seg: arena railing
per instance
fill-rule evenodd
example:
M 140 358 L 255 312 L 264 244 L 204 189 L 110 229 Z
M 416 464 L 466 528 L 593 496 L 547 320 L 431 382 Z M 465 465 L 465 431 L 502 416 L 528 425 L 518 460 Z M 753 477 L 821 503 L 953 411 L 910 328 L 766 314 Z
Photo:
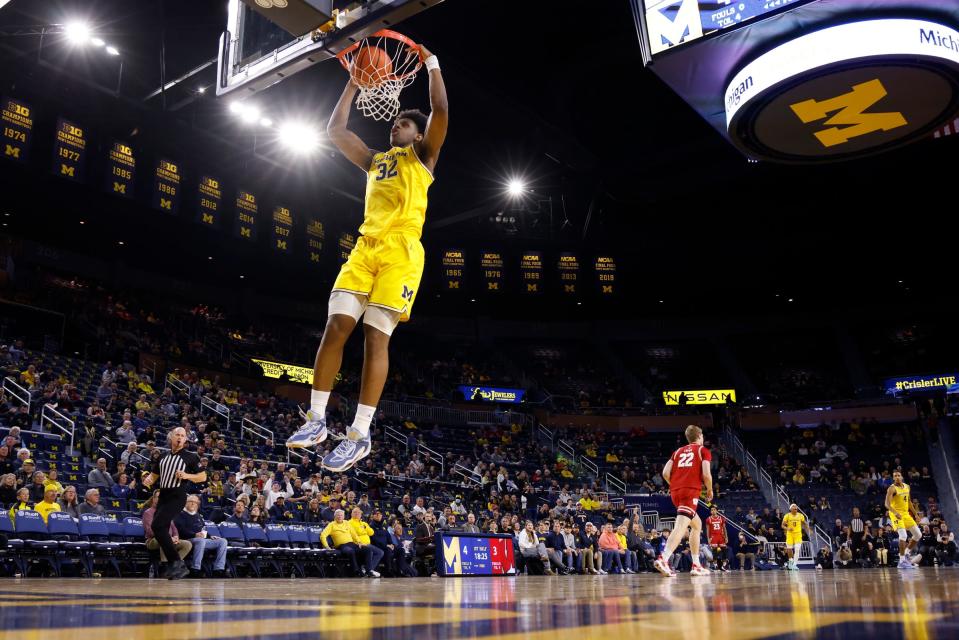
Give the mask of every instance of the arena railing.
M 41 411 L 41 418 L 40 422 L 41 426 L 47 424 L 69 436 L 69 451 L 72 456 L 75 436 L 75 421 L 56 409 L 52 404 L 45 404 Z M 70 426 L 65 426 L 59 423 L 58 419 Z
M 445 460 L 443 456 L 436 451 L 430 448 L 421 442 L 418 446 L 418 452 L 425 452 L 425 456 L 430 463 L 439 463 L 441 470 L 441 474 L 445 475 Z
M 384 425 L 384 436 L 397 442 L 409 451 L 408 440 L 401 431 L 389 425 Z
M 606 472 L 605 477 L 605 483 L 608 492 L 613 493 L 626 494 L 626 483 L 612 474 Z
M 230 423 L 230 411 L 227 406 L 208 397 L 204 396 L 201 400 L 200 411 L 202 415 L 204 409 L 217 414 L 224 418 L 226 422 L 225 429 L 229 431 Z
M 548 443 L 550 450 L 555 450 L 555 437 L 554 433 L 551 429 L 540 423 L 537 423 L 534 429 L 534 433 L 541 444 Z
M 577 460 L 576 450 L 572 444 L 565 440 L 561 439 L 557 441 L 557 450 L 571 461 L 574 462 Z
M 173 388 L 180 392 L 188 394 L 189 392 L 189 386 L 178 378 L 172 373 L 167 373 L 165 380 L 165 386 Z
M 452 472 L 461 477 L 469 484 L 474 484 L 477 486 L 481 486 L 482 482 L 475 472 L 467 467 L 459 463 L 455 463 Z
M 504 412 L 488 411 L 467 411 L 446 407 L 390 400 L 382 400 L 379 407 L 387 416 L 432 422 L 442 424 L 467 425 L 506 425 L 516 422 L 523 424 L 528 424 L 528 419 L 524 414 L 508 411 Z
M 27 407 L 29 412 L 31 408 L 31 395 L 28 389 L 19 384 L 11 377 L 7 376 L 3 381 L 2 388 L 5 393 Z
M 251 435 L 264 441 L 275 444 L 275 435 L 273 431 L 253 421 L 246 417 L 244 417 L 241 422 L 241 439 L 245 439 L 246 432 L 251 434 Z
M 599 475 L 599 468 L 597 464 L 586 456 L 584 455 L 579 456 L 579 461 L 584 470 L 591 474 L 598 479 Z

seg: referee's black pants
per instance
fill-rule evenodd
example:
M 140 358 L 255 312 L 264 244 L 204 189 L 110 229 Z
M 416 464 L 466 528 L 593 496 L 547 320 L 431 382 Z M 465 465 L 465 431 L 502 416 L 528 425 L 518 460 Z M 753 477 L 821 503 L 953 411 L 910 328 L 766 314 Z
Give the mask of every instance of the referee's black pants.
M 184 508 L 187 495 L 183 489 L 177 488 L 161 489 L 152 525 L 154 536 L 163 551 L 166 558 L 171 565 L 180 559 L 170 533 L 170 525 L 174 519 Z

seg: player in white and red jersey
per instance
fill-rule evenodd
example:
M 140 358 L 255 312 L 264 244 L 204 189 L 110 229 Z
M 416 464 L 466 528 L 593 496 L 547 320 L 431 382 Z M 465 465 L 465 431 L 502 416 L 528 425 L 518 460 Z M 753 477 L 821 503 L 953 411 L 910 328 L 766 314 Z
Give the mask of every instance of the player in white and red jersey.
M 716 567 L 721 571 L 728 571 L 728 538 L 726 526 L 726 518 L 719 514 L 717 506 L 711 506 L 711 514 L 706 520 L 706 526 L 708 541 L 716 561 Z
M 654 567 L 664 575 L 672 577 L 675 573 L 667 562 L 689 531 L 690 552 L 693 564 L 691 575 L 708 575 L 709 571 L 701 566 L 699 552 L 702 523 L 696 512 L 700 494 L 705 484 L 707 502 L 711 502 L 713 498 L 712 480 L 710 466 L 711 454 L 703 445 L 703 433 L 701 427 L 691 425 L 684 431 L 689 444 L 676 450 L 664 468 L 662 476 L 670 486 L 670 496 L 677 509 L 677 514 L 674 527 L 662 552 L 654 563 Z

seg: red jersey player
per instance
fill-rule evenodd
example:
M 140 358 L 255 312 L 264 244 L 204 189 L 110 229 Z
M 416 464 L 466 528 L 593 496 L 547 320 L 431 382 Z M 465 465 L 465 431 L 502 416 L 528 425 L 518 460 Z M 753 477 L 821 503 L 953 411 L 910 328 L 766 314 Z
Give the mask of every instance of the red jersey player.
M 716 562 L 717 568 L 722 571 L 728 571 L 728 560 L 727 553 L 728 539 L 726 527 L 726 520 L 724 516 L 720 515 L 716 506 L 711 506 L 711 515 L 706 520 L 706 526 L 709 544 L 712 549 Z
M 711 502 L 713 498 L 712 480 L 710 466 L 711 454 L 703 445 L 703 433 L 701 428 L 690 424 L 684 433 L 689 444 L 676 450 L 664 468 L 662 476 L 670 486 L 670 496 L 677 510 L 675 524 L 664 549 L 654 563 L 654 567 L 664 575 L 672 577 L 675 573 L 667 562 L 690 529 L 689 541 L 691 558 L 693 563 L 691 575 L 708 575 L 709 571 L 700 565 L 699 547 L 703 521 L 698 516 L 696 511 L 701 489 L 705 484 L 707 501 Z

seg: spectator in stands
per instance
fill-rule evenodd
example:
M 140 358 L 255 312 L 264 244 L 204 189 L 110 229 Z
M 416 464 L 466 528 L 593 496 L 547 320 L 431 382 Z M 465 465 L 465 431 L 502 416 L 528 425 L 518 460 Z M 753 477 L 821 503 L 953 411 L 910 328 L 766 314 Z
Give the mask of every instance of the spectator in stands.
M 118 444 L 128 445 L 129 444 L 136 444 L 136 436 L 131 420 L 124 420 L 120 427 L 116 431 L 117 440 Z
M 225 566 L 227 551 L 227 540 L 216 536 L 209 536 L 206 530 L 203 516 L 199 513 L 200 499 L 196 494 L 188 496 L 184 508 L 174 520 L 177 529 L 183 537 L 192 543 L 193 549 L 190 567 L 192 577 L 200 577 L 203 557 L 207 550 L 212 550 L 216 553 L 213 565 L 213 577 L 226 577 Z
M 51 466 L 47 471 L 44 483 L 45 488 L 53 488 L 56 492 L 58 496 L 63 492 L 63 486 L 58 480 L 58 472 L 55 466 Z
M 61 511 L 67 513 L 72 517 L 76 519 L 79 518 L 80 513 L 77 492 L 76 488 L 71 485 L 67 485 L 64 489 L 58 501 Z
M 97 461 L 97 467 L 91 470 L 88 475 L 88 484 L 92 487 L 101 488 L 109 490 L 115 482 L 107 468 L 106 459 L 101 457 Z
M 126 473 L 124 473 L 119 476 L 118 482 L 110 490 L 112 495 L 116 498 L 123 500 L 131 498 L 136 487 L 136 481 L 134 480 L 128 482 L 128 477 Z
M 936 548 L 938 543 L 937 537 L 928 524 L 924 524 L 921 529 L 922 535 L 918 544 L 918 551 L 922 556 L 921 564 L 924 566 L 933 566 L 934 562 Z
M 584 567 L 588 572 L 596 575 L 605 573 L 601 567 L 601 553 L 599 550 L 599 536 L 595 526 L 592 522 L 587 521 L 582 528 L 578 545 L 584 557 Z
M 418 572 L 409 564 L 407 556 L 407 550 L 404 544 L 403 539 L 404 532 L 402 523 L 397 520 L 394 524 L 392 528 L 390 540 L 394 547 L 393 554 L 394 565 L 393 566 L 394 575 L 401 576 L 416 577 Z
M 250 521 L 249 514 L 247 510 L 246 502 L 241 500 L 236 500 L 232 513 L 228 520 L 241 525 Z
M 473 513 L 469 513 L 466 517 L 466 523 L 463 527 L 463 530 L 465 533 L 478 534 L 482 532 L 476 523 L 476 518 Z
M 652 550 L 651 546 L 647 549 L 648 544 L 646 540 L 646 536 L 641 523 L 633 521 L 631 526 L 626 536 L 627 542 L 627 549 L 635 555 L 636 561 L 635 571 L 645 570 L 651 568 L 651 562 L 655 559 L 655 555 L 647 555 L 647 551 L 652 554 Z
M 552 531 L 548 531 L 548 524 L 541 528 L 541 533 L 545 533 L 547 553 L 555 564 L 559 573 L 563 575 L 568 574 L 571 570 L 575 570 L 575 554 L 572 550 L 567 550 L 564 537 L 562 531 L 562 524 L 558 520 L 553 521 Z
M 584 562 L 584 558 L 582 553 L 577 547 L 578 532 L 574 534 L 571 526 L 567 523 L 562 525 L 562 533 L 567 553 L 571 553 L 570 569 L 581 573 L 585 573 L 583 566 Z
M 834 566 L 832 553 L 826 546 L 822 546 L 815 558 L 815 563 L 816 569 L 833 569 Z
M 278 497 L 289 498 L 293 497 L 293 490 L 288 478 L 285 481 L 285 489 L 282 488 L 279 482 L 266 483 L 263 488 L 263 492 L 266 497 L 266 508 L 267 510 L 271 509 Z
M 337 509 L 334 513 L 334 520 L 328 524 L 320 534 L 321 544 L 327 549 L 331 548 L 329 539 L 332 539 L 332 548 L 335 548 L 339 555 L 346 557 L 350 562 L 355 575 L 364 576 L 366 571 L 360 567 L 357 557 L 360 548 L 358 539 L 352 526 L 345 519 L 345 512 L 341 509 Z
M 544 570 L 547 575 L 555 575 L 550 567 L 550 560 L 545 543 L 541 541 L 535 529 L 532 521 L 527 521 L 525 526 L 518 538 L 521 556 L 528 559 L 539 559 L 543 566 Z
M 105 508 L 99 503 L 100 499 L 100 491 L 96 488 L 89 488 L 85 494 L 85 501 L 79 506 L 78 510 L 80 514 L 93 513 L 97 515 L 105 515 Z
M 293 508 L 286 504 L 286 499 L 284 495 L 280 494 L 276 498 L 272 507 L 268 509 L 270 519 L 276 522 L 289 521 L 294 519 Z
M 18 471 L 17 472 L 17 482 L 18 486 L 28 486 L 32 480 L 33 475 L 36 471 L 34 461 L 29 457 L 22 458 L 23 452 L 28 450 L 22 449 L 20 454 L 22 462 Z
M 428 558 L 434 557 L 436 549 L 434 538 L 435 529 L 434 522 L 434 517 L 430 512 L 423 515 L 421 523 L 417 525 L 414 531 L 414 539 L 416 555 L 420 561 L 427 562 Z M 422 499 L 418 499 L 417 503 L 420 504 Z
M 159 495 L 159 490 L 155 490 L 151 496 L 144 505 L 143 511 L 141 515 L 144 530 L 146 545 L 149 550 L 154 551 L 159 550 L 161 563 L 165 563 L 167 560 L 164 552 L 155 538 L 152 528 L 152 524 L 156 509 L 156 505 Z M 169 532 L 180 560 L 183 560 L 190 552 L 193 544 L 188 541 L 180 539 L 178 530 L 173 522 L 171 522 Z
M 365 574 L 369 575 L 375 578 L 380 577 L 380 574 L 375 570 L 385 554 L 378 546 L 372 545 L 371 536 L 375 533 L 368 523 L 363 521 L 363 513 L 359 506 L 352 508 L 351 517 L 349 523 L 354 532 L 360 550 L 359 554 L 365 563 Z
M 602 555 L 602 570 L 608 573 L 615 567 L 617 573 L 624 573 L 623 558 L 626 552 L 622 549 L 611 524 L 607 524 L 603 526 L 603 531 L 599 538 L 599 549 Z
M 31 419 L 27 405 L 22 405 L 10 419 L 8 424 L 12 427 L 17 427 L 21 429 L 29 429 L 31 425 Z
M 51 488 L 46 490 L 42 500 L 37 502 L 34 507 L 34 510 L 40 513 L 45 523 L 47 523 L 49 513 L 61 510 L 59 505 L 56 501 L 57 494 L 55 489 Z
M 23 486 L 17 491 L 15 500 L 10 507 L 10 516 L 11 520 L 14 520 L 16 511 L 23 510 L 32 510 L 30 505 L 29 494 L 29 490 Z
M 17 498 L 17 490 L 16 475 L 12 473 L 6 473 L 0 480 L 0 504 L 5 508 L 7 508 L 15 502 Z
M 752 539 L 748 539 L 744 533 L 740 531 L 739 536 L 739 550 L 736 555 L 739 565 L 740 571 L 744 571 L 746 566 L 747 559 L 750 564 L 750 570 L 755 571 L 755 564 L 759 549 L 759 541 Z
M 951 567 L 956 562 L 957 552 L 957 547 L 953 532 L 949 530 L 947 524 L 944 522 L 940 524 L 939 531 L 937 538 L 937 544 L 936 553 L 941 563 L 944 563 L 946 567 Z
M 0 444 L 0 475 L 4 475 L 8 473 L 12 473 L 14 469 L 13 463 L 14 457 L 11 448 L 6 444 Z
M 846 541 L 841 544 L 838 551 L 835 559 L 834 566 L 845 569 L 853 567 L 853 552 L 851 546 L 851 541 Z
M 33 472 L 32 482 L 29 486 L 30 498 L 31 502 L 37 503 L 44 499 L 45 491 L 44 485 L 46 478 L 45 474 L 40 471 Z
M 127 447 L 121 454 L 120 458 L 120 462 L 125 465 L 129 465 L 134 460 L 137 455 L 137 444 L 134 440 L 128 443 Z
M 321 521 L 332 522 L 335 518 L 335 511 L 341 507 L 341 499 L 337 497 L 331 497 L 327 507 L 321 510 Z

